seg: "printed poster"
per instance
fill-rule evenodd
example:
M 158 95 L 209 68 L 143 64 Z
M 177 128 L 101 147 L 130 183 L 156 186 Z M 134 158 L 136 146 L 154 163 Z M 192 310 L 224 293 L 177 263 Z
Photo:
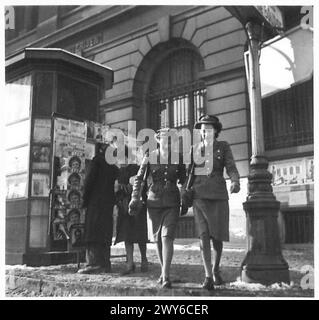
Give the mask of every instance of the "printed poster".
M 268 170 L 272 173 L 272 185 L 275 187 L 279 186 L 292 185 L 299 185 L 309 183 L 314 183 L 314 164 L 313 157 L 308 158 L 300 158 L 285 160 L 276 161 L 270 162 Z
M 52 142 L 51 141 L 51 119 L 35 119 L 34 124 L 33 141 L 36 143 L 43 143 L 43 144 Z
M 41 196 L 45 197 L 49 196 L 50 188 L 50 180 L 49 175 L 40 173 L 33 173 L 32 176 L 32 184 L 31 195 L 34 196 Z
M 54 198 L 52 212 L 52 228 L 54 240 L 67 240 L 71 249 L 74 242 L 75 246 L 79 246 L 79 240 L 73 240 L 79 238 L 79 234 L 83 235 L 81 224 L 84 229 L 85 213 L 82 207 L 83 186 L 85 175 L 85 164 L 87 133 L 87 124 L 83 122 L 56 118 L 55 121 L 54 135 L 55 149 L 54 156 L 56 157 L 58 166 L 57 170 L 56 184 L 54 187 Z M 76 229 L 72 228 L 73 225 L 79 225 Z
M 33 146 L 32 149 L 32 156 L 31 154 L 32 160 L 32 168 L 35 169 L 45 169 L 49 170 L 50 166 L 50 147 L 44 146 Z

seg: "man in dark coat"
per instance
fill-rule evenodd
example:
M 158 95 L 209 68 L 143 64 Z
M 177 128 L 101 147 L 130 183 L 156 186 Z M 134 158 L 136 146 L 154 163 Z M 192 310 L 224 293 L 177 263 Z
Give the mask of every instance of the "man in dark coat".
M 115 202 L 114 185 L 119 173 L 117 166 L 108 164 L 105 159 L 105 152 L 107 145 L 98 142 L 96 150 L 97 155 L 93 158 L 90 169 L 85 179 L 83 199 L 83 207 L 87 209 L 86 213 L 85 230 L 86 254 L 87 267 L 78 271 L 80 273 L 88 273 L 111 272 L 110 253 L 110 248 L 112 240 L 113 228 L 113 209 Z

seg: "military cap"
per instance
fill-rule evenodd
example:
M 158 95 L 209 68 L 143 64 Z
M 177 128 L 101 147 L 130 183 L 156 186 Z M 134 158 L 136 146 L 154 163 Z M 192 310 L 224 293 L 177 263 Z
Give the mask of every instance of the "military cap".
M 211 115 L 204 115 L 199 118 L 198 122 L 195 123 L 194 128 L 196 129 L 200 129 L 201 124 L 211 124 L 216 130 L 219 134 L 222 129 L 222 125 L 218 118 L 218 117 Z
M 157 141 L 159 141 L 161 137 L 165 136 L 168 132 L 169 134 L 170 128 L 165 127 L 167 128 L 162 128 L 156 131 L 156 134 L 154 136 Z

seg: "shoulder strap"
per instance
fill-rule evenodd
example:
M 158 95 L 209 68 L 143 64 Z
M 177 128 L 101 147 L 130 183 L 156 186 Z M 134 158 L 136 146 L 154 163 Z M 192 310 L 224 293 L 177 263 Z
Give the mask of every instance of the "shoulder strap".
M 149 171 L 150 165 L 151 164 L 147 163 L 146 169 L 144 173 L 143 180 L 143 182 L 146 182 L 147 178 L 149 174 Z
M 193 157 L 193 145 L 191 148 L 191 161 L 190 168 L 188 174 L 187 182 L 186 185 L 186 189 L 190 189 L 192 186 L 194 179 L 194 173 L 195 165 Z

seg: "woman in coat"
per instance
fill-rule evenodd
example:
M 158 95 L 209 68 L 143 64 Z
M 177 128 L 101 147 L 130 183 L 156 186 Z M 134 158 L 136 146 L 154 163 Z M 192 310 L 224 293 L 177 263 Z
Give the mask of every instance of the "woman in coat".
M 117 224 L 116 237 L 114 244 L 124 241 L 125 245 L 127 260 L 127 269 L 121 274 L 124 275 L 129 274 L 135 271 L 135 266 L 133 258 L 134 247 L 134 243 L 138 243 L 141 256 L 141 272 L 148 272 L 148 263 L 146 255 L 147 243 L 148 239 L 147 232 L 147 217 L 146 206 L 144 206 L 139 214 L 135 216 L 128 215 L 128 205 L 130 201 L 133 188 L 130 182 L 130 178 L 135 176 L 137 174 L 139 167 L 137 164 L 128 164 L 120 167 L 118 186 L 119 189 L 116 194 L 119 212 Z M 127 156 L 127 147 L 125 150 Z
M 153 233 L 157 248 L 157 252 L 161 267 L 161 275 L 159 280 L 163 288 L 171 288 L 171 283 L 169 277 L 170 267 L 173 255 L 173 243 L 180 210 L 180 192 L 176 182 L 183 184 L 186 177 L 186 170 L 180 159 L 176 164 L 171 161 L 171 155 L 169 151 L 168 138 L 166 134 L 169 132 L 169 129 L 161 129 L 156 136 L 159 143 L 159 148 L 151 153 L 146 155 L 143 160 L 134 183 L 132 197 L 129 207 L 131 213 L 135 208 L 139 206 L 139 201 L 138 197 L 145 171 L 148 170 L 152 181 L 148 190 L 147 205 L 149 216 L 152 222 Z M 149 163 L 152 158 L 157 159 L 157 163 Z M 166 164 L 161 163 L 160 159 L 166 159 Z
M 85 179 L 83 199 L 83 207 L 86 208 L 85 229 L 86 255 L 87 267 L 78 271 L 81 273 L 111 272 L 110 253 L 110 247 L 112 242 L 113 228 L 113 209 L 115 202 L 114 185 L 119 173 L 117 166 L 108 164 L 105 159 L 105 152 L 107 145 L 100 143 L 96 145 L 97 153 L 91 162 L 90 169 Z
M 219 268 L 223 245 L 223 241 L 229 241 L 229 214 L 228 195 L 226 187 L 226 183 L 223 175 L 224 167 L 231 181 L 230 193 L 237 193 L 240 189 L 239 176 L 229 144 L 225 141 L 218 141 L 217 138 L 222 128 L 222 125 L 217 117 L 205 115 L 201 117 L 195 125 L 195 129 L 200 129 L 200 133 L 202 140 L 199 144 L 193 146 L 193 159 L 200 159 L 200 155 L 205 158 L 205 162 L 201 163 L 195 163 L 195 170 L 192 187 L 193 193 L 193 208 L 196 227 L 200 241 L 200 245 L 205 272 L 205 280 L 203 284 L 203 289 L 214 290 L 214 283 L 219 286 L 223 281 L 221 277 Z M 214 255 L 214 265 L 212 271 L 211 256 L 211 238 L 213 243 Z

